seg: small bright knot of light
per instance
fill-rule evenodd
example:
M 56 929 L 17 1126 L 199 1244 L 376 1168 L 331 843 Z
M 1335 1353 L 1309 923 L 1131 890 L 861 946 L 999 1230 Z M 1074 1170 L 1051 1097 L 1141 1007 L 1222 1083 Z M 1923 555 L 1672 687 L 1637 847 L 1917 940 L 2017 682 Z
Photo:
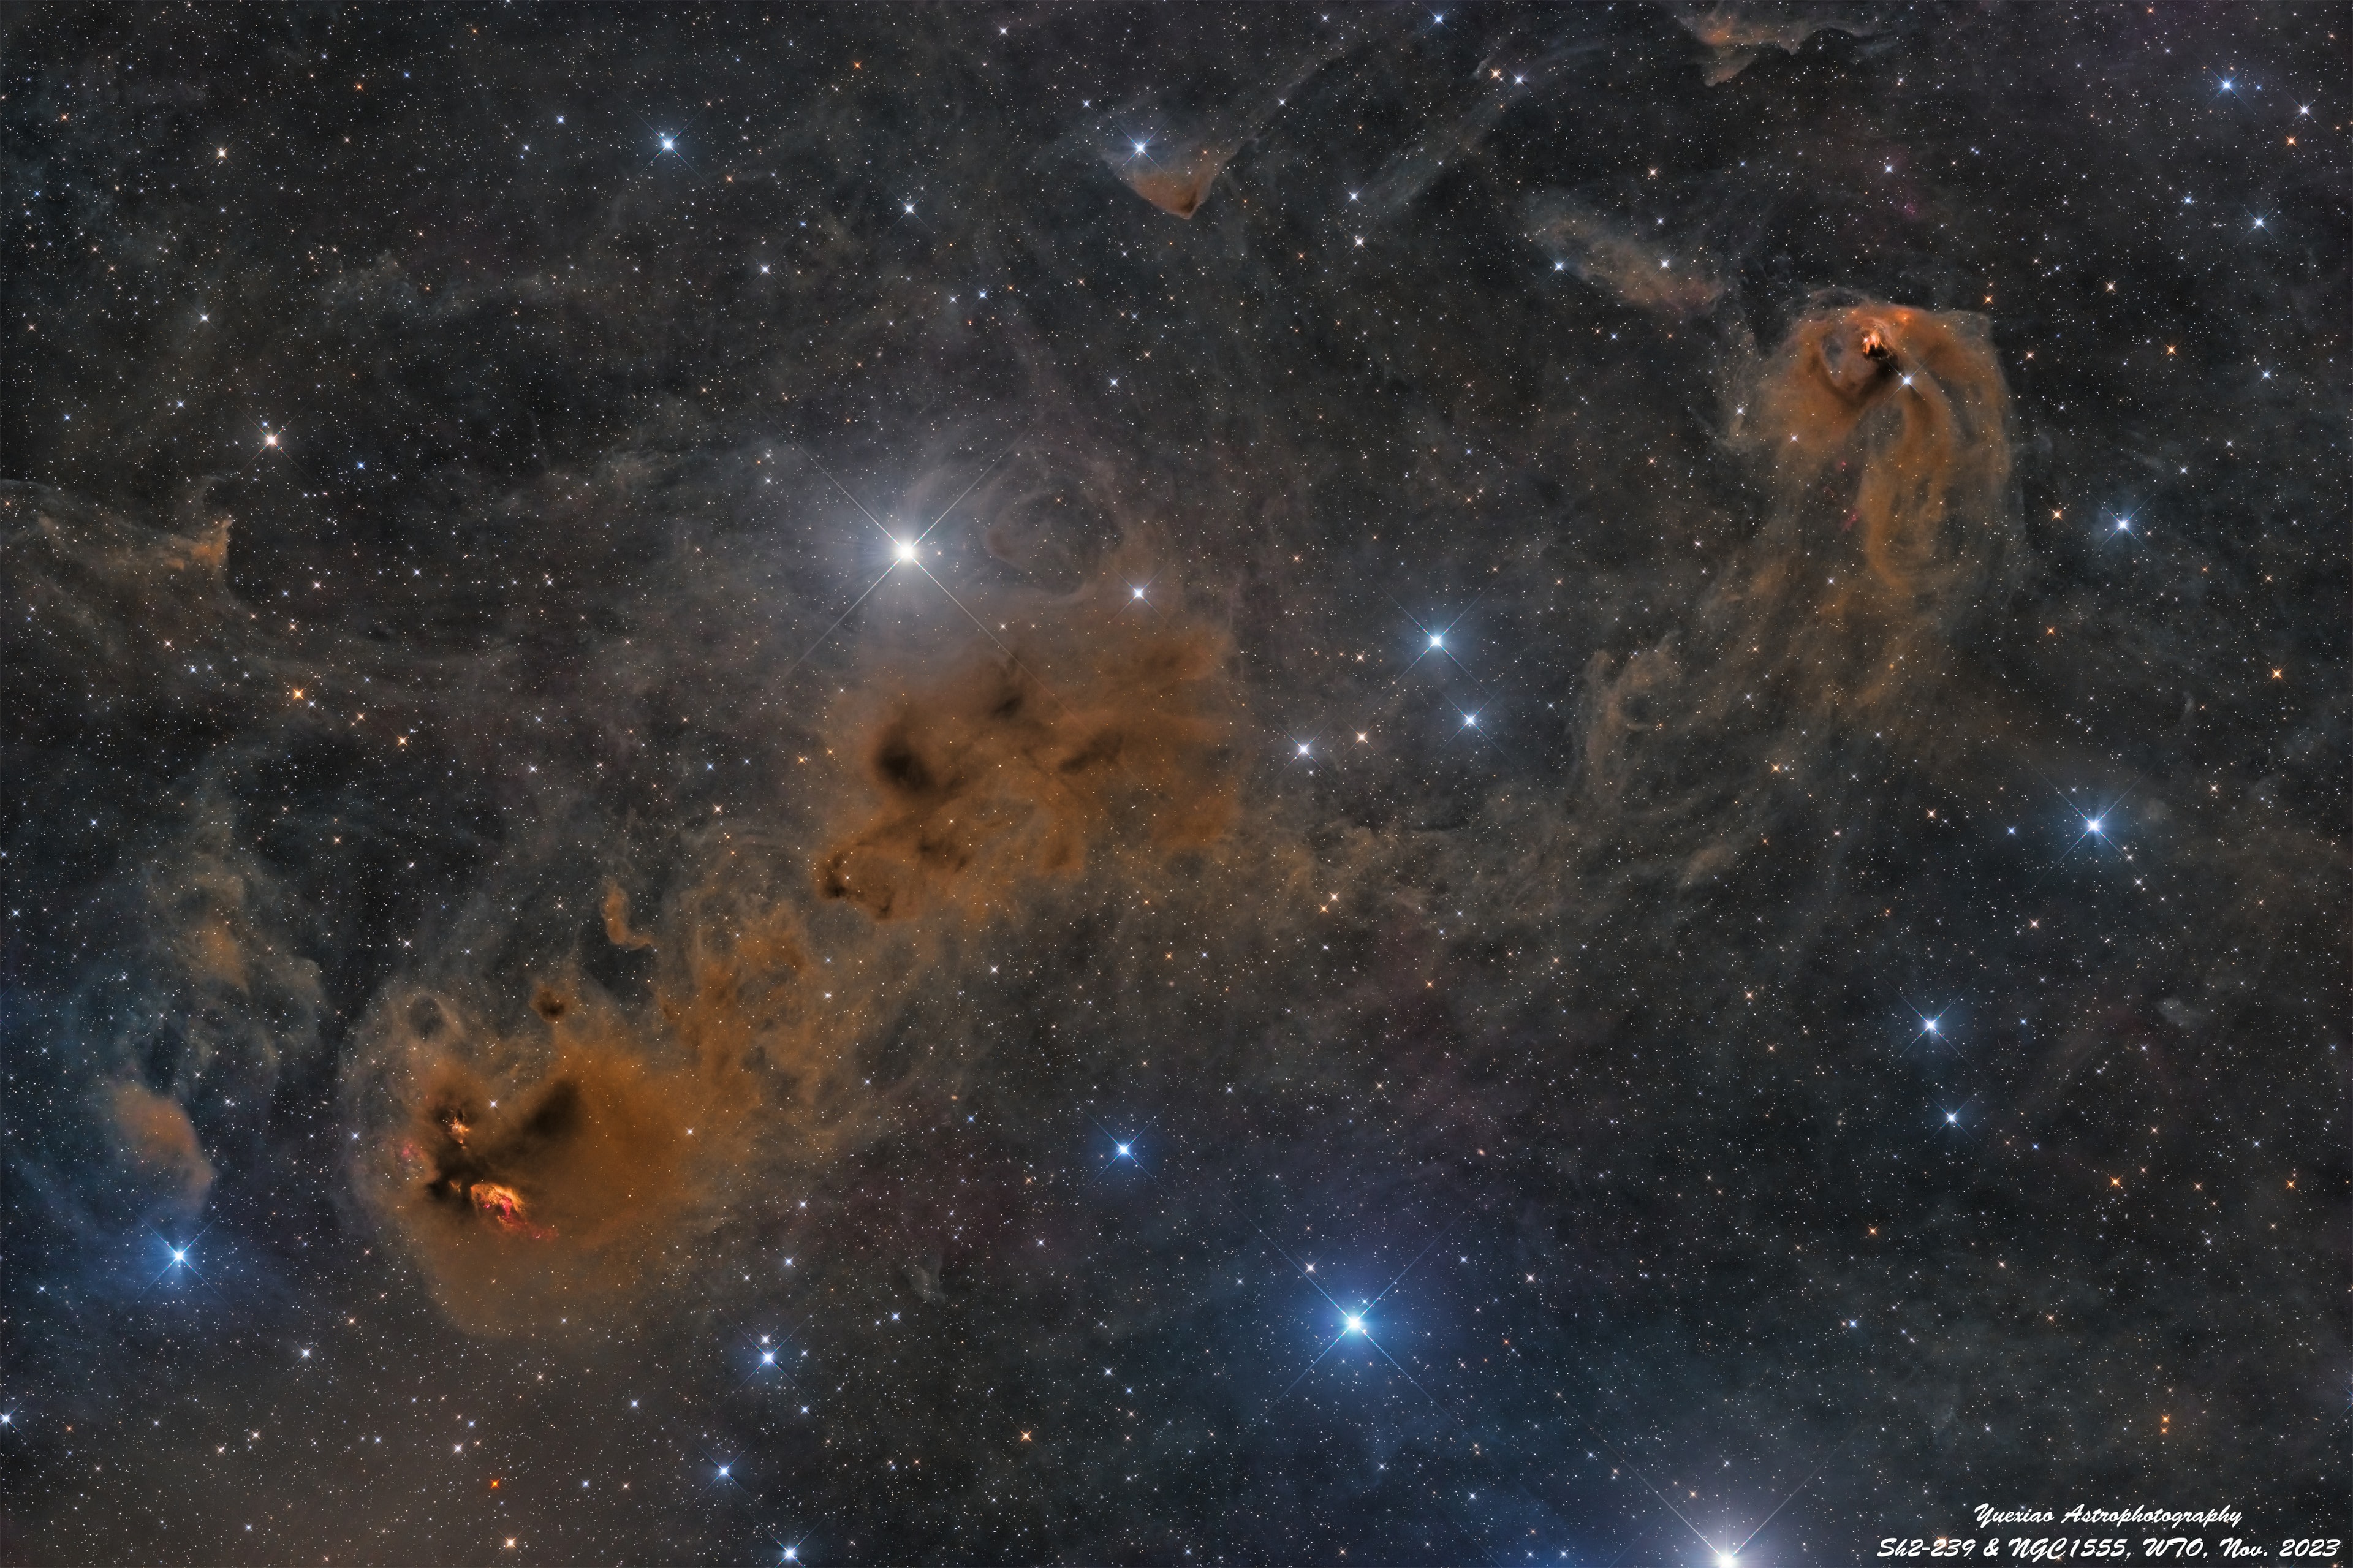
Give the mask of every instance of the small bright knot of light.
M 2096 835 L 2101 833 L 2103 828 L 2102 819 L 2094 817 L 2086 820 L 2085 827 L 2088 832 Z
M 182 1249 L 173 1249 L 172 1257 L 174 1263 L 183 1263 L 185 1259 L 185 1251 Z
M 661 149 L 666 152 L 674 151 L 675 144 L 673 138 L 666 136 L 660 139 Z
M 1300 743 L 1297 748 L 1297 753 L 1302 756 L 1307 756 L 1310 752 L 1310 746 L 1306 743 Z
M 1142 600 L 1145 596 L 1145 589 L 1139 586 L 1132 588 L 1132 597 L 1136 600 Z
M 1933 1034 L 1938 1032 L 1940 1026 L 1938 1019 L 1932 1018 L 1925 1021 L 1924 1027 L 1926 1032 Z
M 1119 1143 L 1116 1147 L 1117 1156 L 1123 1158 L 1129 1157 L 1131 1153 L 1131 1146 L 1126 1143 Z
M 1443 634 L 1430 634 L 1429 640 L 1429 646 L 1433 648 L 1440 648 L 1443 647 Z
M 1957 1124 L 1957 1112 L 1947 1112 L 1945 1118 L 1948 1124 Z
M 1478 717 L 1475 713 L 1463 715 L 1463 727 L 1476 727 L 1478 722 Z
M 1348 1316 L 1345 1321 L 1345 1325 L 1348 1331 L 1354 1333 L 1362 1333 L 1364 1330 L 1364 1320 L 1359 1316 Z
M 913 542 L 902 541 L 894 543 L 893 552 L 895 557 L 899 562 L 911 563 L 916 561 L 918 556 L 918 546 Z
M 1738 1561 L 1736 1553 L 1728 1552 L 1718 1552 L 1715 1558 L 1716 1568 L 1736 1568 Z

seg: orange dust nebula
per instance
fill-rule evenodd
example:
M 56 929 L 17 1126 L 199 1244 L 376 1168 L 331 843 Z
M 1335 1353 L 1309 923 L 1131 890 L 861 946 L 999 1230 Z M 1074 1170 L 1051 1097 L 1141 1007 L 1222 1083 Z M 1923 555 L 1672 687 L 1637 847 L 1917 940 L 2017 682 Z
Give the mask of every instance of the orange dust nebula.
M 999 905 L 1029 879 L 1075 875 L 1099 843 L 1139 841 L 1159 855 L 1209 847 L 1225 836 L 1235 816 L 1240 785 L 1222 744 L 1229 727 L 1216 699 L 1225 653 L 1223 640 L 1201 629 L 1140 632 L 1107 620 L 1081 636 L 1085 659 L 989 658 L 939 686 L 892 695 L 872 721 L 861 750 L 865 783 L 880 803 L 820 858 L 816 875 L 820 896 L 849 902 L 880 921 L 901 919 L 939 903 L 975 916 Z

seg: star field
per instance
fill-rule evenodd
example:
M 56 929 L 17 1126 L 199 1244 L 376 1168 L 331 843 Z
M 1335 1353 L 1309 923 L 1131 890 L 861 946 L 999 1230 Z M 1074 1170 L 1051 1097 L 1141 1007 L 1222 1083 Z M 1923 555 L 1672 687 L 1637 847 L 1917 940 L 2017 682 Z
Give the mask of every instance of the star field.
M 33 6 L 0 22 L 8 375 L 0 379 L 0 1563 L 1801 1563 L 1957 1527 L 1978 1503 L 2235 1504 L 2269 1531 L 2337 1528 L 2353 1428 L 2346 952 L 2348 90 L 2341 15 L 2312 5 L 1355 5 L 568 6 Z

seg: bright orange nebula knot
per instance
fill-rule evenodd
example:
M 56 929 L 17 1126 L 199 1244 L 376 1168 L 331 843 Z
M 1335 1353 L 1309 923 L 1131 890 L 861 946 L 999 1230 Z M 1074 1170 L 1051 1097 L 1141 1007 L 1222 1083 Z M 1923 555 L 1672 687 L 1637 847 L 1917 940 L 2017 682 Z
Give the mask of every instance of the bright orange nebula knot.
M 467 1194 L 470 1201 L 483 1215 L 509 1232 L 542 1238 L 554 1234 L 531 1224 L 526 1218 L 524 1200 L 515 1189 L 505 1184 L 487 1182 L 474 1184 Z

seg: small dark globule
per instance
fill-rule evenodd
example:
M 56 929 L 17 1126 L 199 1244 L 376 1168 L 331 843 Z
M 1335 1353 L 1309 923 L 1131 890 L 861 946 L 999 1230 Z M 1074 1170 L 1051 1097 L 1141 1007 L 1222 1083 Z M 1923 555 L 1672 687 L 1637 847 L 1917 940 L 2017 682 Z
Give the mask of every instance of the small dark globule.
M 919 795 L 933 794 L 938 786 L 936 777 L 902 728 L 894 725 L 881 740 L 873 755 L 873 769 L 880 781 L 888 787 L 903 795 Z

